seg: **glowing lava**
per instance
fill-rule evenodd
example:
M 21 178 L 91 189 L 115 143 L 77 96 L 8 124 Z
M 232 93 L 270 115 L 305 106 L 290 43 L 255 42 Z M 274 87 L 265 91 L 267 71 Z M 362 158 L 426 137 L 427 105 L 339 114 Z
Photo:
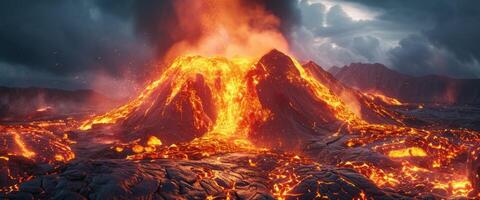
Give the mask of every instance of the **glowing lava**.
M 389 157 L 396 158 L 411 157 L 409 156 L 416 157 L 423 157 L 427 156 L 427 154 L 422 148 L 416 147 L 410 147 L 408 148 L 407 148 L 395 150 L 390 151 L 388 154 Z
M 368 93 L 363 93 L 366 97 L 373 101 L 379 101 L 387 105 L 389 105 L 398 106 L 403 105 L 399 100 L 392 97 L 387 96 L 377 92 L 366 92 Z
M 226 139 L 241 140 L 246 138 L 251 131 L 251 126 L 265 121 L 272 116 L 268 109 L 262 107 L 256 93 L 255 86 L 263 77 L 270 74 L 252 74 L 255 69 L 256 60 L 252 60 L 244 58 L 228 59 L 217 57 L 184 56 L 176 59 L 157 80 L 150 83 L 138 98 L 119 108 L 100 116 L 95 117 L 85 122 L 79 129 L 86 130 L 97 124 L 113 124 L 125 118 L 140 109 L 139 107 L 148 105 L 142 109 L 145 115 L 155 106 L 153 102 L 155 91 L 167 86 L 169 92 L 163 104 L 164 109 L 170 106 L 181 91 L 188 94 L 189 102 L 192 108 L 193 124 L 196 129 L 207 128 L 204 137 L 218 137 Z M 361 124 L 365 123 L 346 107 L 347 106 L 326 87 L 305 70 L 298 62 L 292 59 L 300 76 L 290 76 L 290 81 L 302 85 L 313 93 L 318 101 L 325 102 L 339 120 L 354 124 Z M 205 106 L 206 102 L 197 95 L 198 91 L 189 89 L 184 86 L 200 78 L 206 84 L 212 97 L 215 115 L 208 115 Z M 180 113 L 183 109 L 182 105 L 174 105 Z
M 195 128 L 207 127 L 206 137 L 240 138 L 245 138 L 250 130 L 249 126 L 255 120 L 265 120 L 269 115 L 268 111 L 262 108 L 258 101 L 255 94 L 248 88 L 249 84 L 246 75 L 253 67 L 255 63 L 248 59 L 236 59 L 228 60 L 224 58 L 208 58 L 196 56 L 185 56 L 177 59 L 167 68 L 160 78 L 149 84 L 139 97 L 128 104 L 110 112 L 87 121 L 81 127 L 82 131 L 90 128 L 95 124 L 105 124 L 114 123 L 121 119 L 126 118 L 129 114 L 134 112 L 142 105 L 149 104 L 153 97 L 154 91 L 161 87 L 169 86 L 169 92 L 163 106 L 166 108 L 172 104 L 174 99 L 181 91 L 186 89 L 189 96 L 189 101 L 192 108 L 193 124 Z M 196 91 L 184 87 L 194 80 L 195 80 L 200 76 L 211 91 L 213 104 L 215 107 L 216 116 L 206 116 L 202 101 L 198 96 Z M 182 105 L 174 105 L 181 113 Z M 212 124 L 210 117 L 215 117 L 215 122 Z M 151 108 L 147 106 L 145 113 L 149 112 Z M 156 106 L 151 103 L 150 106 Z
M 38 121 L 33 123 L 20 125 L 0 125 L 0 166 L 2 174 L 0 184 L 0 193 L 9 192 L 17 190 L 19 183 L 26 181 L 32 178 L 33 172 L 30 171 L 36 168 L 33 166 L 37 163 L 48 163 L 54 166 L 61 163 L 68 162 L 76 157 L 69 145 L 71 141 L 67 138 L 63 138 L 57 135 L 59 130 L 63 135 L 63 131 L 67 131 L 70 127 L 70 121 L 56 120 L 54 121 Z
M 323 82 L 291 57 L 287 57 L 291 65 L 279 67 L 266 65 L 257 59 L 240 58 L 228 59 L 220 57 L 182 56 L 174 60 L 156 80 L 147 85 L 145 90 L 135 99 L 127 104 L 102 115 L 94 117 L 86 121 L 79 127 L 83 130 L 88 130 L 97 125 L 123 126 L 128 123 L 129 132 L 147 132 L 143 135 L 136 135 L 137 142 L 111 147 L 115 152 L 122 153 L 127 150 L 133 153 L 127 159 L 155 159 L 159 158 L 178 159 L 202 159 L 221 152 L 248 152 L 255 153 L 269 151 L 252 144 L 249 137 L 256 134 L 259 126 L 270 122 L 274 119 L 284 117 L 285 121 L 280 121 L 272 126 L 290 125 L 291 119 L 281 115 L 290 115 L 284 107 L 273 111 L 271 102 L 266 102 L 265 98 L 273 97 L 261 93 L 271 84 L 283 84 L 292 90 L 299 91 L 314 100 L 302 101 L 286 101 L 285 106 L 296 111 L 300 106 L 315 110 L 317 105 L 326 105 L 320 112 L 314 112 L 316 119 L 332 114 L 333 120 L 326 119 L 323 126 L 334 125 L 339 122 L 333 131 L 320 137 L 345 135 L 344 148 L 359 148 L 381 154 L 396 164 L 392 166 L 382 166 L 370 161 L 347 160 L 336 164 L 336 166 L 352 168 L 370 179 L 379 187 L 389 187 L 404 191 L 416 191 L 412 188 L 423 188 L 415 194 L 427 191 L 431 192 L 441 190 L 448 196 L 466 196 L 472 189 L 465 171 L 454 162 L 466 151 L 480 141 L 480 137 L 477 132 L 462 130 L 430 130 L 417 129 L 401 125 L 373 124 L 359 116 Z M 191 119 L 191 121 L 182 121 L 183 125 L 188 125 L 201 134 L 185 144 L 173 144 L 163 137 L 162 132 L 143 131 L 144 119 L 153 116 L 152 124 L 162 123 L 156 119 L 165 119 L 170 117 L 172 110 L 183 119 Z M 280 199 L 290 196 L 289 192 L 300 181 L 287 167 L 283 171 L 276 171 L 271 178 L 285 181 L 272 184 L 272 193 Z M 383 105 L 396 106 L 403 105 L 399 101 L 379 94 L 359 94 L 358 98 L 363 101 L 380 116 L 388 112 Z M 306 127 L 319 125 L 304 122 L 316 122 L 314 118 L 307 118 L 300 114 L 302 122 L 292 125 Z M 249 160 L 248 165 L 252 167 L 258 166 L 255 161 Z M 388 115 L 394 121 L 402 122 L 403 119 Z M 307 102 L 312 104 L 296 105 L 292 102 Z M 274 127 L 268 131 L 284 131 Z M 285 55 L 274 52 L 272 57 Z M 290 137 L 294 135 L 280 135 Z

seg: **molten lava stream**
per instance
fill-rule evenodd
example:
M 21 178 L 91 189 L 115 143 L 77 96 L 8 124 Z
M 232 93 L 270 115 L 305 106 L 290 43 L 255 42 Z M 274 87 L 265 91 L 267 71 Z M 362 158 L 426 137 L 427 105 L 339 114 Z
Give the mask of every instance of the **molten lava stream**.
M 254 89 L 249 87 L 249 81 L 246 76 L 249 71 L 254 67 L 255 62 L 249 59 L 243 58 L 228 60 L 224 58 L 208 58 L 197 56 L 187 56 L 177 58 L 165 71 L 159 79 L 149 84 L 139 97 L 128 104 L 110 112 L 87 121 L 80 128 L 86 131 L 96 124 L 111 124 L 126 117 L 137 109 L 144 109 L 146 114 L 150 111 L 153 104 L 148 102 L 153 100 L 151 96 L 156 89 L 163 86 L 168 85 L 170 91 L 162 107 L 166 108 L 172 104 L 175 98 L 183 90 L 184 85 L 200 76 L 211 91 L 213 104 L 215 107 L 215 116 L 208 116 L 215 119 L 213 124 L 204 119 L 205 111 L 202 105 L 202 99 L 199 99 L 195 91 L 190 91 L 190 96 L 189 101 L 192 106 L 194 119 L 193 123 L 196 128 L 207 127 L 208 130 L 203 137 L 212 138 L 216 138 L 231 139 L 239 143 L 247 144 L 249 142 L 245 139 L 250 131 L 250 126 L 256 121 L 266 120 L 269 116 L 268 110 L 263 109 L 258 100 Z M 146 105 L 150 106 L 146 108 L 139 108 Z M 181 110 L 181 106 L 177 106 Z
M 37 121 L 26 124 L 4 125 L 0 125 L 0 158 L 1 172 L 7 174 L 0 174 L 3 182 L 0 182 L 0 193 L 7 193 L 18 190 L 18 184 L 31 179 L 35 173 L 36 164 L 47 164 L 55 168 L 62 163 L 67 162 L 75 158 L 75 154 L 70 147 L 71 142 L 66 134 L 62 134 L 74 126 L 73 121 L 55 120 L 53 121 Z
M 254 153 L 268 151 L 252 144 L 247 137 L 254 131 L 253 126 L 265 123 L 275 117 L 271 110 L 263 106 L 257 93 L 257 85 L 271 75 L 264 65 L 253 59 L 239 58 L 229 60 L 218 57 L 183 56 L 175 59 L 159 78 L 149 84 L 139 97 L 127 104 L 102 115 L 94 117 L 84 122 L 80 129 L 89 131 L 94 125 L 107 124 L 119 125 L 129 121 L 133 115 L 135 120 L 140 116 L 147 116 L 160 106 L 162 118 L 168 115 L 167 110 L 173 107 L 176 112 L 182 113 L 187 110 L 185 104 L 191 108 L 192 124 L 196 131 L 205 130 L 202 137 L 196 138 L 186 144 L 159 145 L 164 138 L 154 132 L 145 144 L 126 144 L 115 147 L 116 152 L 121 152 L 125 149 L 132 149 L 133 154 L 127 157 L 131 159 L 160 158 L 183 159 L 200 159 L 219 153 L 244 151 Z M 336 164 L 341 167 L 350 167 L 369 178 L 381 188 L 393 188 L 400 191 L 407 191 L 419 193 L 444 191 L 445 196 L 465 196 L 473 189 L 464 173 L 456 173 L 455 159 L 480 140 L 477 132 L 470 132 L 463 130 L 451 130 L 454 141 L 446 136 L 444 131 L 430 131 L 402 126 L 375 124 L 369 122 L 357 115 L 331 90 L 294 59 L 290 58 L 295 69 L 287 69 L 286 81 L 313 94 L 315 101 L 325 103 L 337 121 L 344 123 L 334 135 L 344 134 L 347 139 L 344 146 L 348 148 L 359 148 L 381 154 L 390 159 L 392 163 L 397 163 L 396 167 L 379 165 L 371 161 L 345 160 Z M 403 104 L 397 100 L 380 94 L 367 94 L 359 95 L 369 101 L 369 108 L 375 109 L 378 114 L 387 113 L 386 108 L 376 102 L 396 106 Z M 289 195 L 289 191 L 301 181 L 293 174 L 288 174 L 289 180 L 284 183 L 272 183 L 272 191 L 279 199 Z M 202 98 L 202 93 L 189 87 L 200 81 L 209 91 L 213 113 L 208 110 L 208 99 Z M 188 103 L 184 104 L 178 96 L 185 97 Z M 280 173 L 289 173 L 293 170 L 277 172 Z M 393 120 L 402 123 L 402 118 Z M 421 162 L 421 158 L 430 162 Z M 394 114 L 387 117 L 395 118 Z M 284 176 L 272 174 L 272 176 Z
M 377 92 L 367 92 L 362 94 L 371 100 L 374 101 L 379 101 L 387 105 L 398 106 L 404 105 L 399 100 L 392 97 L 387 96 Z
M 467 172 L 466 161 L 459 161 L 469 149 L 476 146 L 480 140 L 480 136 L 478 132 L 465 130 L 434 130 L 430 131 L 405 127 L 392 126 L 388 125 L 369 125 L 356 127 L 357 131 L 361 132 L 360 136 L 348 140 L 345 145 L 352 148 L 362 146 L 368 146 L 373 150 L 387 156 L 391 159 L 400 164 L 400 167 L 384 167 L 372 163 L 364 162 L 346 162 L 338 165 L 353 168 L 368 177 L 381 187 L 390 187 L 400 189 L 414 194 L 423 191 L 427 191 L 444 195 L 448 197 L 461 196 L 466 196 L 474 189 L 467 176 Z

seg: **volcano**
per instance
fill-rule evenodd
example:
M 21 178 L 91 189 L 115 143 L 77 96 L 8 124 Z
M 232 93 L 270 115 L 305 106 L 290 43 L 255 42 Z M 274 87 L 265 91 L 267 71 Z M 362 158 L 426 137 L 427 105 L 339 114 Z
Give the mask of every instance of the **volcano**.
M 76 121 L 72 119 L 61 126 L 54 126 L 55 122 L 29 122 L 28 128 L 23 124 L 15 124 L 3 129 L 2 138 L 15 149 L 7 147 L 0 151 L 2 190 L 8 198 L 67 199 L 314 199 L 440 199 L 473 196 L 478 194 L 479 151 L 480 133 L 464 129 L 435 129 L 428 125 L 419 125 L 418 120 L 395 111 L 395 106 L 402 106 L 400 101 L 384 96 L 363 93 L 344 85 L 312 61 L 302 65 L 292 57 L 273 49 L 259 59 L 188 56 L 179 56 L 133 100 L 107 113 Z M 35 140 L 26 139 L 31 131 L 36 131 Z M 56 144 L 49 148 L 30 148 L 46 144 Z M 37 130 L 52 133 L 47 135 Z
M 301 142 L 315 136 L 322 136 L 335 131 L 345 124 L 374 123 L 401 123 L 399 114 L 382 109 L 356 91 L 343 85 L 317 65 L 311 62 L 303 66 L 290 57 L 276 50 L 272 50 L 256 62 L 246 59 L 228 60 L 221 58 L 207 58 L 195 56 L 182 57 L 175 60 L 171 66 L 167 68 L 161 77 L 148 85 L 139 97 L 128 104 L 110 112 L 86 122 L 81 128 L 87 129 L 100 124 L 116 124 L 120 131 L 119 136 L 128 141 L 140 138 L 144 139 L 151 135 L 160 138 L 167 144 L 189 141 L 198 137 L 216 135 L 225 138 L 247 138 L 258 145 L 270 148 L 296 149 Z

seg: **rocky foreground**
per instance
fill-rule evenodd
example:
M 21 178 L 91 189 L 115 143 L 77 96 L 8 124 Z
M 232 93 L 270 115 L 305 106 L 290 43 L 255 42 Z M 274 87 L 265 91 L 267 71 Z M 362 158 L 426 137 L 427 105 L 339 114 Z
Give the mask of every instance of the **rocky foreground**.
M 444 199 L 448 197 L 452 199 L 461 197 L 451 188 L 436 188 L 433 184 L 437 181 L 447 181 L 456 176 L 448 173 L 439 173 L 435 176 L 433 171 L 415 174 L 415 168 L 409 172 L 404 159 L 398 160 L 392 159 L 365 146 L 349 146 L 344 144 L 359 139 L 360 135 L 354 134 L 346 136 L 325 138 L 306 143 L 304 151 L 298 155 L 274 150 L 242 148 L 231 146 L 226 142 L 211 140 L 195 140 L 189 143 L 158 147 L 153 150 L 136 153 L 134 148 L 140 145 L 136 143 L 121 144 L 116 142 L 109 134 L 102 134 L 102 129 L 95 132 L 72 132 L 71 137 L 77 141 L 71 147 L 78 157 L 65 164 L 53 164 L 19 163 L 13 158 L 8 162 L 11 168 L 14 161 L 21 166 L 29 166 L 30 180 L 21 183 L 16 191 L 5 193 L 3 197 L 9 199 Z M 404 181 L 394 187 L 387 182 L 394 179 Z M 423 158 L 415 160 L 407 159 L 421 166 Z M 461 168 L 466 166 L 466 161 L 458 161 Z M 375 141 L 371 141 L 371 146 L 375 146 Z M 413 176 L 417 181 L 409 180 Z M 411 177 L 405 176 L 407 172 Z
M 373 183 L 362 175 L 350 169 L 324 166 L 291 154 L 285 154 L 266 151 L 258 152 L 220 153 L 216 155 L 187 159 L 170 158 L 160 159 L 94 159 L 78 160 L 68 164 L 53 174 L 40 176 L 20 185 L 18 192 L 13 192 L 6 196 L 11 199 L 283 199 L 312 199 L 316 198 L 335 199 L 362 199 L 367 197 L 378 199 L 397 199 L 406 197 L 385 192 L 380 189 Z

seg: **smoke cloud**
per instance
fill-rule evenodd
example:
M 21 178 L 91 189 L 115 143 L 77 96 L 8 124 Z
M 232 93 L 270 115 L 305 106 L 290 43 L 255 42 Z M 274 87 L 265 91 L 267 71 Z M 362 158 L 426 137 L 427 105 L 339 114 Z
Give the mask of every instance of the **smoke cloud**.
M 479 35 L 480 6 L 478 2 L 468 1 L 408 1 L 400 3 L 392 0 L 378 1 L 284 0 L 246 0 L 219 1 L 216 5 L 208 1 L 186 0 L 88 0 L 84 1 L 66 0 L 6 0 L 0 2 L 0 85 L 25 87 L 30 86 L 62 88 L 66 89 L 93 88 L 103 93 L 116 93 L 111 96 L 124 96 L 134 91 L 135 86 L 140 85 L 163 65 L 166 57 L 185 52 L 185 49 L 196 50 L 189 53 L 219 53 L 223 55 L 233 52 L 249 54 L 253 52 L 239 50 L 240 44 L 250 45 L 265 44 L 263 48 L 272 47 L 287 49 L 301 59 L 315 61 L 324 67 L 347 65 L 352 62 L 378 62 L 405 73 L 416 75 L 439 74 L 463 78 L 480 77 L 480 49 L 478 45 Z M 227 24 L 225 34 L 218 30 L 217 22 Z M 110 85 L 115 87 L 109 90 L 103 89 Z M 207 11 L 216 11 L 210 17 Z M 245 26 L 233 26 L 245 22 Z M 234 18 L 221 15 L 232 14 Z

